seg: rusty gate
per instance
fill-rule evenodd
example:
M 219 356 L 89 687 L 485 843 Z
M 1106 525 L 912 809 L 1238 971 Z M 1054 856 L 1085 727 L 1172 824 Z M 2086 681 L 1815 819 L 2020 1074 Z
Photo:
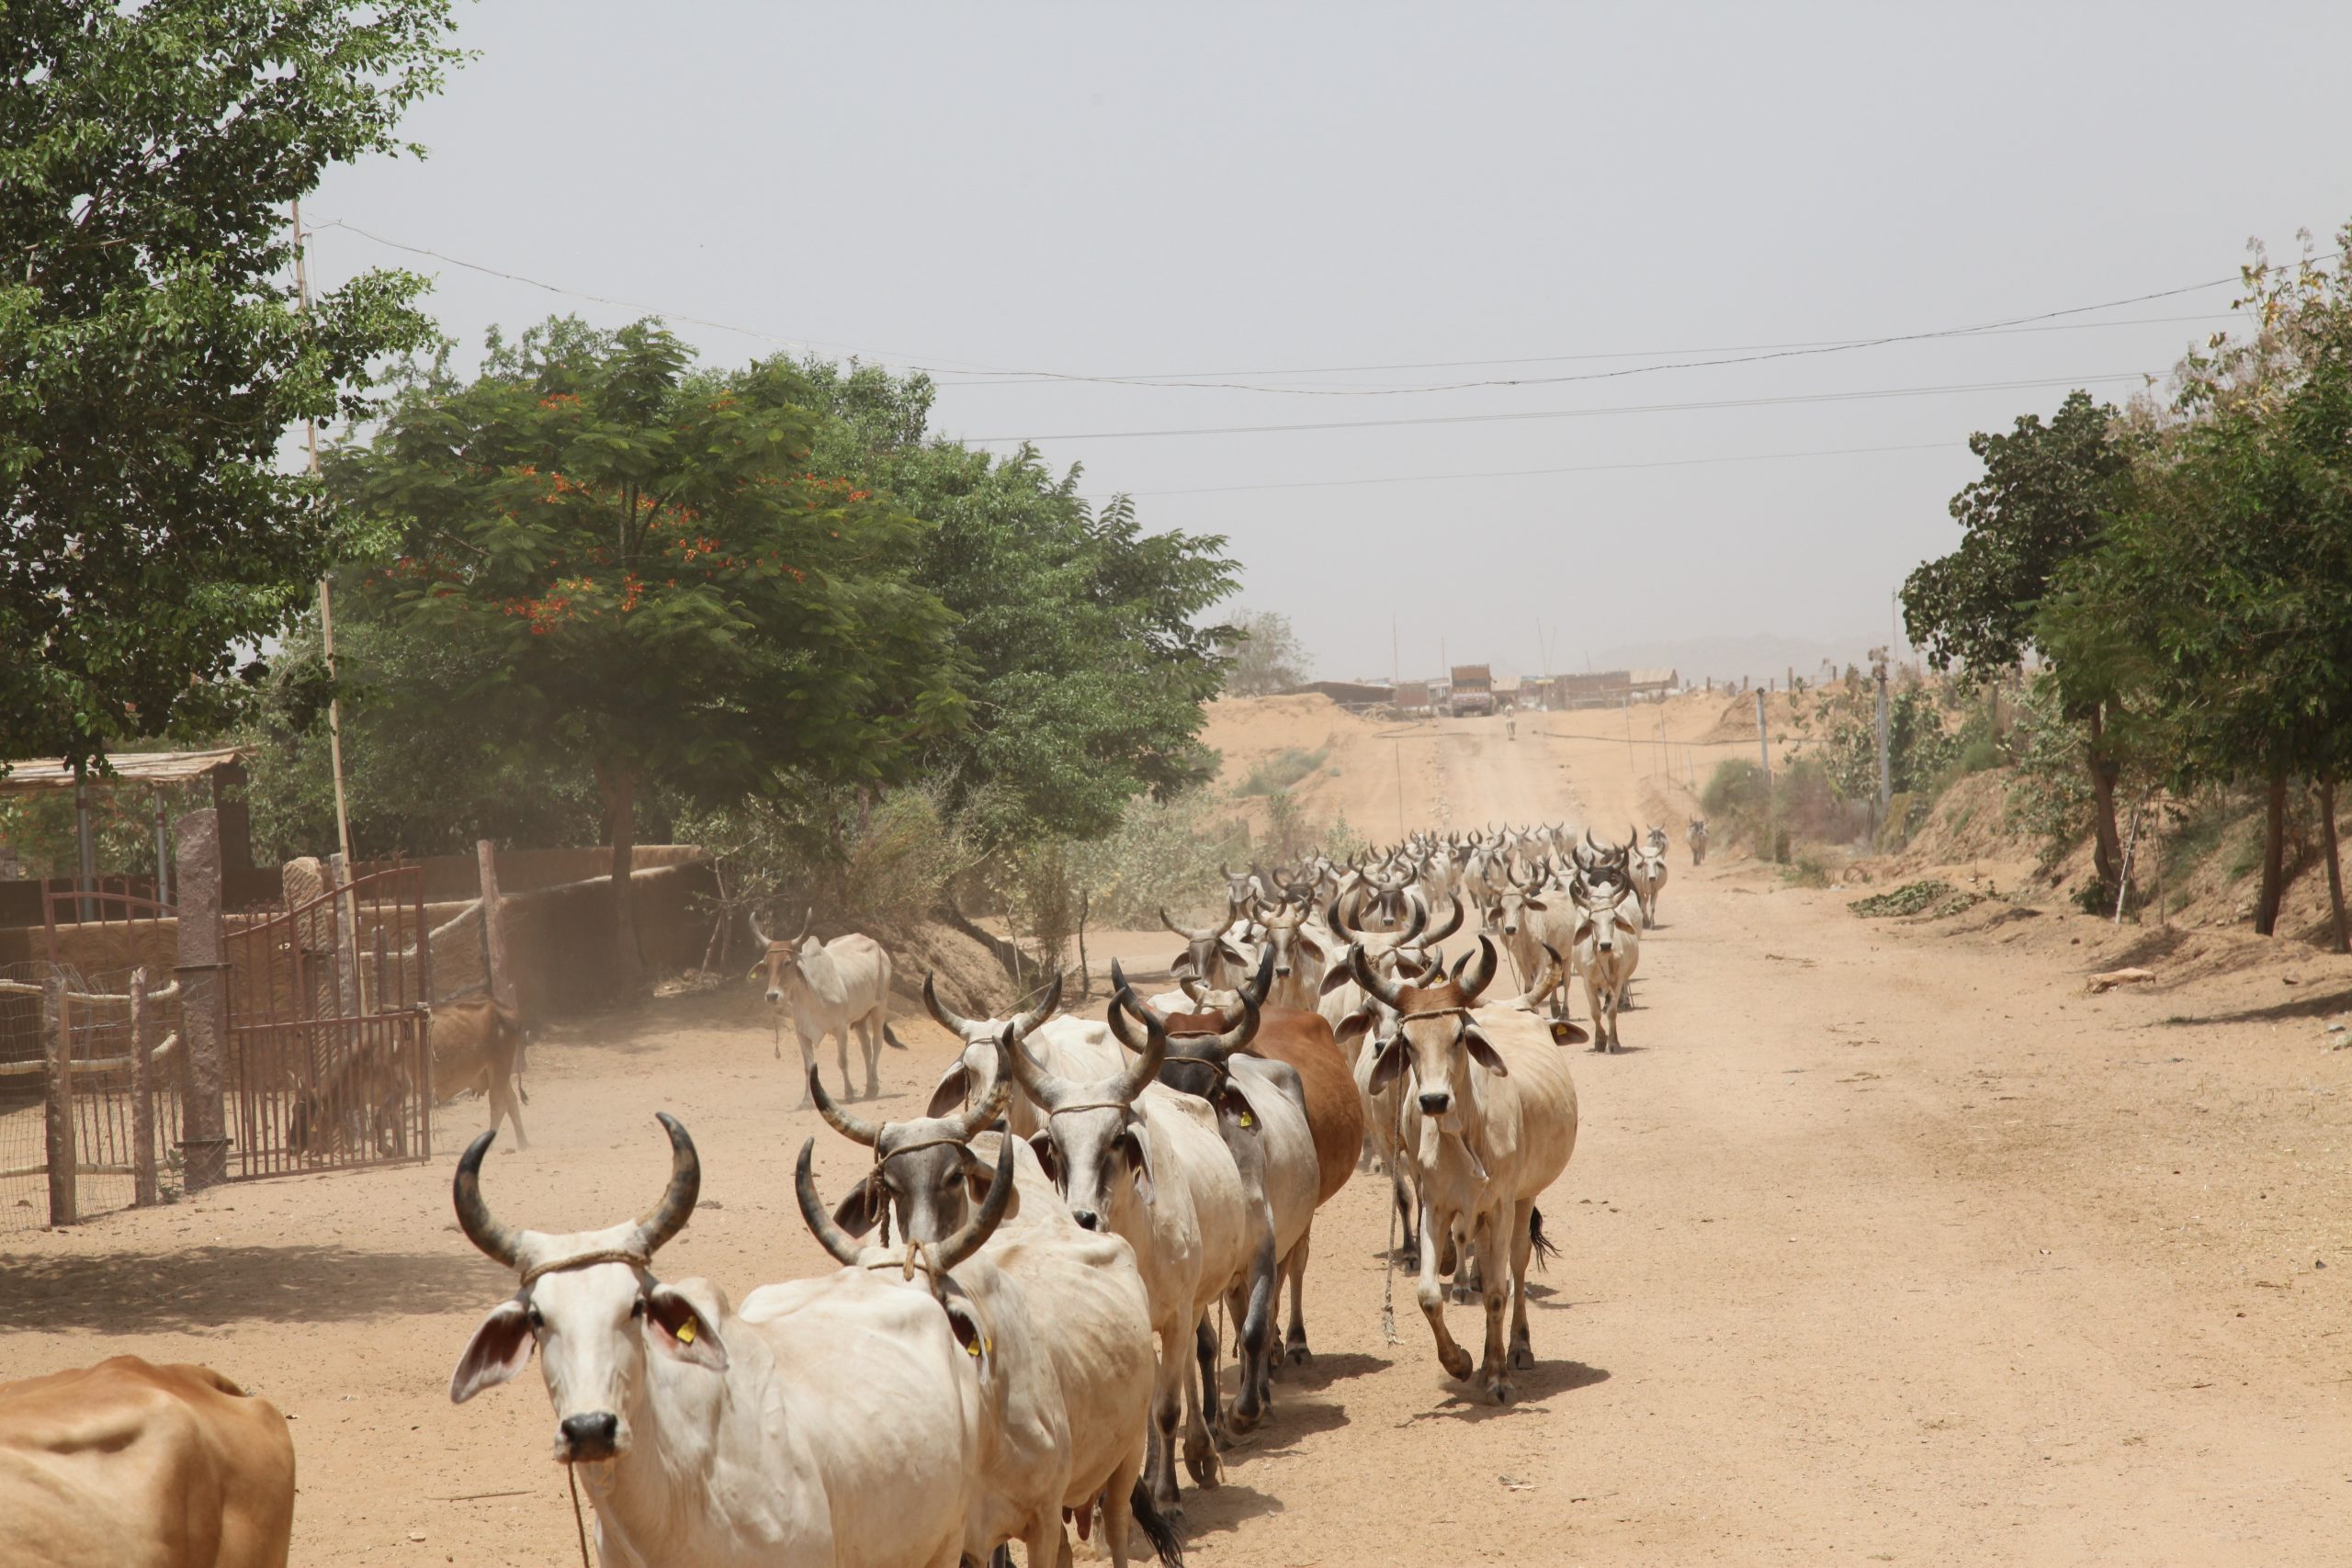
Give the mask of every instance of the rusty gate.
M 228 1030 L 223 1077 L 230 1103 L 227 1175 L 232 1179 L 430 1157 L 433 1089 L 427 1019 L 432 983 L 422 867 L 399 866 L 271 908 L 229 918 L 224 936 Z

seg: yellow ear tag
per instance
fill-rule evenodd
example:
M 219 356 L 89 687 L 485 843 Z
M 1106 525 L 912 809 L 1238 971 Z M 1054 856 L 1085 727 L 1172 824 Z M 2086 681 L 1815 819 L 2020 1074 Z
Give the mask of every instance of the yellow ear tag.
M 674 1332 L 674 1337 L 678 1343 L 691 1345 L 696 1337 L 695 1322 L 690 1318 L 681 1324 Z
M 1247 1110 L 1239 1113 L 1238 1123 L 1242 1128 L 1249 1128 L 1254 1125 L 1252 1114 Z

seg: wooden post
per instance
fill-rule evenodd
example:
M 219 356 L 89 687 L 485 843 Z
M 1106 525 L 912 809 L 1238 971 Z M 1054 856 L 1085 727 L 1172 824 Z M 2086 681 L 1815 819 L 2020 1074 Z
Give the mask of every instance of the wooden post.
M 493 1001 L 511 1009 L 516 1005 L 511 973 L 505 921 L 496 867 L 496 852 L 493 841 L 485 839 L 477 841 L 486 977 Z
M 224 957 L 220 817 L 217 808 L 185 813 L 175 823 L 178 941 L 176 971 L 182 988 L 181 1018 L 183 1090 L 182 1137 L 185 1187 L 191 1194 L 226 1180 L 228 1138 L 225 1128 L 224 1068 L 228 1044 L 226 964 Z
M 153 1206 L 161 1201 L 155 1153 L 152 1051 L 153 1032 L 147 997 L 147 971 L 142 967 L 133 972 L 129 984 L 132 1104 L 132 1156 L 135 1207 Z
M 65 981 L 62 976 L 49 980 L 48 1016 L 51 1027 L 44 1043 L 47 1055 L 45 1148 L 50 1223 L 53 1228 L 78 1224 L 76 1173 L 78 1164 L 73 1109 L 72 1062 L 72 1021 Z

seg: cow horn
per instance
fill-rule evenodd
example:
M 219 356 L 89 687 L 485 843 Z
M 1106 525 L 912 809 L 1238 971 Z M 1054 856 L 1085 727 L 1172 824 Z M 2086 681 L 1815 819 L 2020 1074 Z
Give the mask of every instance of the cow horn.
M 1124 1008 L 1134 1011 L 1146 1024 L 1146 1043 L 1136 1059 L 1095 1091 L 1099 1099 L 1130 1105 L 1148 1085 L 1156 1078 L 1166 1055 L 1167 1036 L 1163 1022 L 1136 998 L 1131 988 L 1123 987 L 1114 998 L 1113 1013 Z M 1245 1011 L 1250 1007 L 1244 996 Z
M 1009 1108 L 1012 1088 L 1012 1080 L 1005 1066 L 1012 1047 L 1006 1043 L 1019 1039 L 1015 1024 L 1008 1024 L 1004 1035 L 996 1041 L 998 1054 L 995 1070 L 987 1094 L 978 1104 L 961 1113 L 956 1120 L 955 1134 L 958 1142 L 966 1143 L 1001 1118 Z
M 1271 988 L 1274 953 L 1272 944 L 1269 942 L 1262 946 L 1255 972 L 1237 987 L 1237 992 L 1254 1006 L 1262 1006 Z
M 1217 1037 L 1217 1043 L 1222 1053 L 1229 1054 L 1247 1046 L 1257 1033 L 1262 1020 L 1259 1000 L 1246 986 L 1238 992 L 1243 1015 L 1241 1021 L 1228 1028 Z
M 1182 937 L 1188 942 L 1195 942 L 1212 940 L 1219 933 L 1215 930 L 1197 933 L 1177 924 L 1170 919 L 1164 906 L 1158 910 L 1164 926 L 1170 931 Z
M 492 1217 L 481 1192 L 479 1178 L 481 1164 L 495 1137 L 495 1129 L 476 1137 L 460 1156 L 453 1183 L 453 1203 L 462 1232 L 483 1254 L 507 1267 L 519 1267 L 520 1235 Z
M 1341 908 L 1342 895 L 1336 891 L 1329 902 L 1325 914 L 1326 923 L 1336 935 L 1352 940 L 1359 934 L 1345 918 Z
M 813 919 L 814 911 L 812 904 L 805 912 L 803 926 L 800 931 L 792 940 L 792 945 L 797 946 L 808 937 L 813 928 Z
M 1479 949 L 1467 976 L 1459 982 L 1466 1002 L 1475 1000 L 1493 980 L 1498 965 L 1498 953 L 1491 938 L 1482 935 L 1479 940 Z
M 701 1175 L 697 1153 L 684 1125 L 667 1112 L 656 1112 L 657 1119 L 667 1134 L 671 1144 L 673 1164 L 670 1180 L 661 1200 L 637 1224 L 637 1242 L 649 1258 L 686 1225 L 698 1198 Z
M 796 1164 L 795 1189 L 804 1224 L 827 1252 L 838 1262 L 849 1267 L 857 1264 L 863 1253 L 860 1245 L 839 1226 L 826 1209 L 813 1179 L 812 1163 L 814 1137 L 805 1140 Z
M 1407 903 L 1411 917 L 1403 931 L 1397 933 L 1390 945 L 1394 948 L 1417 945 L 1428 927 L 1429 912 L 1426 901 L 1417 891 L 1407 896 Z
M 937 1269 L 944 1270 L 952 1269 L 976 1253 L 995 1232 L 1010 1206 L 1015 1185 L 1013 1174 L 1013 1138 L 1008 1134 L 1001 1139 L 999 1157 L 988 1196 L 978 1212 L 962 1226 L 933 1249 Z
M 1124 1010 L 1116 1001 L 1121 993 L 1132 995 L 1132 987 L 1126 980 L 1119 962 L 1114 959 L 1111 966 L 1111 976 L 1114 991 L 1114 1000 L 1106 1014 L 1106 1022 L 1114 1037 L 1130 1051 L 1140 1052 L 1147 1048 L 1146 1042 L 1137 1040 Z
M 1351 954 L 1351 965 L 1352 976 L 1359 987 L 1392 1010 L 1402 1010 L 1402 988 L 1382 977 L 1374 968 L 1360 945 Z
M 1015 1038 L 1025 1037 L 1059 1010 L 1063 992 L 1063 973 L 1057 966 L 1052 973 L 1046 993 L 1035 1008 L 1018 1014 L 1012 1021 L 1011 1026 Z
M 1065 1103 L 1073 1102 L 1078 1087 L 1047 1070 L 1030 1054 L 1024 1043 L 1017 1039 L 1001 1055 L 1001 1064 L 1009 1067 L 1012 1077 L 1035 1103 L 1050 1112 Z M 1114 1033 L 1118 1032 L 1119 1023 L 1114 1015 L 1111 1025 Z
M 965 1018 L 946 1008 L 937 996 L 934 973 L 927 973 L 922 993 L 926 1009 L 934 1020 L 969 1044 L 988 1036 L 985 1026 Z
M 809 1093 L 825 1122 L 845 1138 L 868 1147 L 876 1146 L 883 1129 L 880 1124 L 868 1122 L 841 1109 L 823 1088 L 818 1065 L 812 1061 L 808 1069 Z
M 1179 986 L 1189 998 L 1196 1004 L 1200 1003 L 1206 988 L 1204 983 L 1196 976 L 1187 974 L 1178 977 Z
M 1448 939 L 1460 929 L 1464 919 L 1464 906 L 1459 895 L 1451 896 L 1451 908 L 1449 918 L 1442 927 L 1433 931 L 1423 931 L 1418 944 L 1424 947 L 1432 946 Z
M 1543 945 L 1544 963 L 1533 984 L 1521 999 L 1522 1005 L 1531 1010 L 1551 995 L 1565 976 L 1565 968 L 1559 953 L 1547 943 Z
M 773 947 L 774 943 L 761 925 L 756 912 L 750 912 L 748 917 L 751 930 L 755 940 L 763 949 Z

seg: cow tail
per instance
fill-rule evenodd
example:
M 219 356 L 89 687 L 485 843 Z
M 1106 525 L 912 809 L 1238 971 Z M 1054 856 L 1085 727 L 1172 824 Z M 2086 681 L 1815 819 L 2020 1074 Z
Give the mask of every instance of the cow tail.
M 897 1035 L 886 1018 L 882 1030 L 884 1039 L 890 1047 L 903 1051 L 909 1047 Z
M 1532 1259 L 1538 1268 L 1547 1271 L 1550 1261 L 1559 1256 L 1559 1250 L 1544 1234 L 1540 1209 L 1532 1208 L 1529 1221 Z
M 1170 1521 L 1156 1508 L 1147 1480 L 1139 1476 L 1130 1491 L 1130 1511 L 1134 1521 L 1143 1531 L 1165 1568 L 1183 1568 L 1184 1560 L 1182 1541 Z

